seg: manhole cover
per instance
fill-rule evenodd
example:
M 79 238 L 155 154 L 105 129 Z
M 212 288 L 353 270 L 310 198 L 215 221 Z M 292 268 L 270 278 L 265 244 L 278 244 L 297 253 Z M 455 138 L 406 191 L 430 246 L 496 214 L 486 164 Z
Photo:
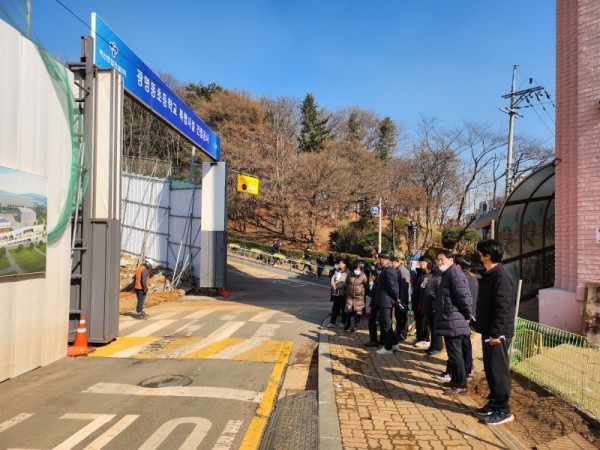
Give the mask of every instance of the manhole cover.
M 185 386 L 190 385 L 192 381 L 189 377 L 181 375 L 162 375 L 158 376 L 152 377 L 139 383 L 139 386 L 149 388 L 156 388 L 176 386 Z

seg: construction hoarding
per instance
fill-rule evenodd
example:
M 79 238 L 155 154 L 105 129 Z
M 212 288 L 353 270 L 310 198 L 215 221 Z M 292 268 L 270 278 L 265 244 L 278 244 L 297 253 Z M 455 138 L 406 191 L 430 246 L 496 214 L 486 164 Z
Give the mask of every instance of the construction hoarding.
M 47 208 L 48 229 L 52 229 L 56 225 L 66 198 L 70 180 L 72 153 L 70 123 L 65 114 L 53 85 L 53 81 L 37 48 L 4 22 L 0 20 L 0 52 L 2 59 L 0 72 L 0 165 L 6 167 L 46 178 L 48 203 Z M 2 322 L 0 329 L 0 381 L 10 378 L 47 364 L 65 356 L 68 331 L 71 254 L 70 230 L 68 226 L 59 238 L 46 247 L 46 273 L 15 277 L 4 277 L 0 279 L 0 315 Z

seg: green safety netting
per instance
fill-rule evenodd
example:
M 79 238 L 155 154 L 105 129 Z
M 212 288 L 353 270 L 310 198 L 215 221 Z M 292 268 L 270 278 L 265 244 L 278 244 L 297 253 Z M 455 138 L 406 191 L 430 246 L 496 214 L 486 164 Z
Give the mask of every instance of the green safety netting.
M 85 134 L 83 112 L 76 102 L 71 86 L 68 69 L 51 57 L 40 42 L 36 38 L 32 30 L 29 34 L 29 38 L 36 47 L 39 53 L 52 82 L 57 98 L 60 103 L 70 130 L 71 140 L 71 168 L 67 194 L 61 207 L 59 216 L 56 222 L 48 231 L 48 244 L 55 242 L 61 237 L 71 220 L 72 215 L 79 206 L 87 189 L 89 174 L 87 138 Z M 25 37 L 27 37 L 27 0 L 0 0 L 0 18 L 17 30 Z

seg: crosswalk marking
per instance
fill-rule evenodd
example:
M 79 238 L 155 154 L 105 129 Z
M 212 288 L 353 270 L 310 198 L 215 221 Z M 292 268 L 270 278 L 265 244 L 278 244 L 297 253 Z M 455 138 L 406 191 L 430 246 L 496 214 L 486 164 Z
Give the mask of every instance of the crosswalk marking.
M 275 330 L 279 328 L 281 325 L 273 324 L 263 324 L 251 338 L 218 353 L 212 356 L 216 359 L 231 359 L 260 345 L 263 340 L 273 337 Z
M 244 341 L 244 339 L 238 338 L 225 338 L 210 345 L 201 349 L 194 351 L 183 356 L 184 359 L 209 358 L 214 355 L 225 349 L 240 343 Z
M 117 339 L 109 345 L 98 349 L 89 355 L 91 357 L 104 357 L 108 356 L 125 358 L 130 357 L 138 353 L 150 343 L 156 341 L 161 338 L 154 336 L 150 336 L 146 337 L 121 337 Z
M 209 346 L 225 338 L 229 337 L 246 323 L 242 322 L 230 322 L 223 325 L 204 339 L 200 341 L 169 352 L 163 353 L 157 356 L 159 358 L 180 358 L 187 354 Z
M 206 338 L 199 336 L 187 336 L 181 337 L 168 336 L 157 339 L 158 340 L 147 346 L 135 355 L 131 355 L 137 359 L 145 359 L 160 358 L 169 353 L 201 341 Z
M 163 320 L 153 321 L 148 325 L 143 328 L 132 333 L 126 336 L 128 337 L 141 336 L 139 337 L 146 336 L 150 336 L 154 334 L 154 332 L 159 330 L 170 325 L 177 321 L 174 319 L 167 319 Z
M 255 322 L 264 323 L 266 322 L 274 316 L 277 312 L 278 311 L 264 311 L 257 314 L 248 321 L 251 322 Z
M 243 353 L 238 354 L 231 359 L 239 361 L 270 362 L 277 362 L 281 359 L 283 355 L 289 354 L 293 343 L 286 341 L 278 341 L 264 340 L 259 343 L 259 345 Z

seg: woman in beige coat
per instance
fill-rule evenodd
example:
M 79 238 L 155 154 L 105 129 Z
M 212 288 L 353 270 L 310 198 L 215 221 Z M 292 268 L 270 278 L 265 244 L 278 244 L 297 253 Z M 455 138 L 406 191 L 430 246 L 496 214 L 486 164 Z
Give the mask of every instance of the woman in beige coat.
M 344 310 L 347 316 L 347 320 L 344 329 L 346 331 L 350 329 L 352 318 L 354 318 L 354 322 L 352 326 L 352 332 L 356 331 L 360 323 L 360 320 L 365 308 L 365 297 L 368 290 L 368 278 L 361 270 L 360 264 L 357 262 L 352 265 L 352 270 L 346 281 L 346 302 Z

